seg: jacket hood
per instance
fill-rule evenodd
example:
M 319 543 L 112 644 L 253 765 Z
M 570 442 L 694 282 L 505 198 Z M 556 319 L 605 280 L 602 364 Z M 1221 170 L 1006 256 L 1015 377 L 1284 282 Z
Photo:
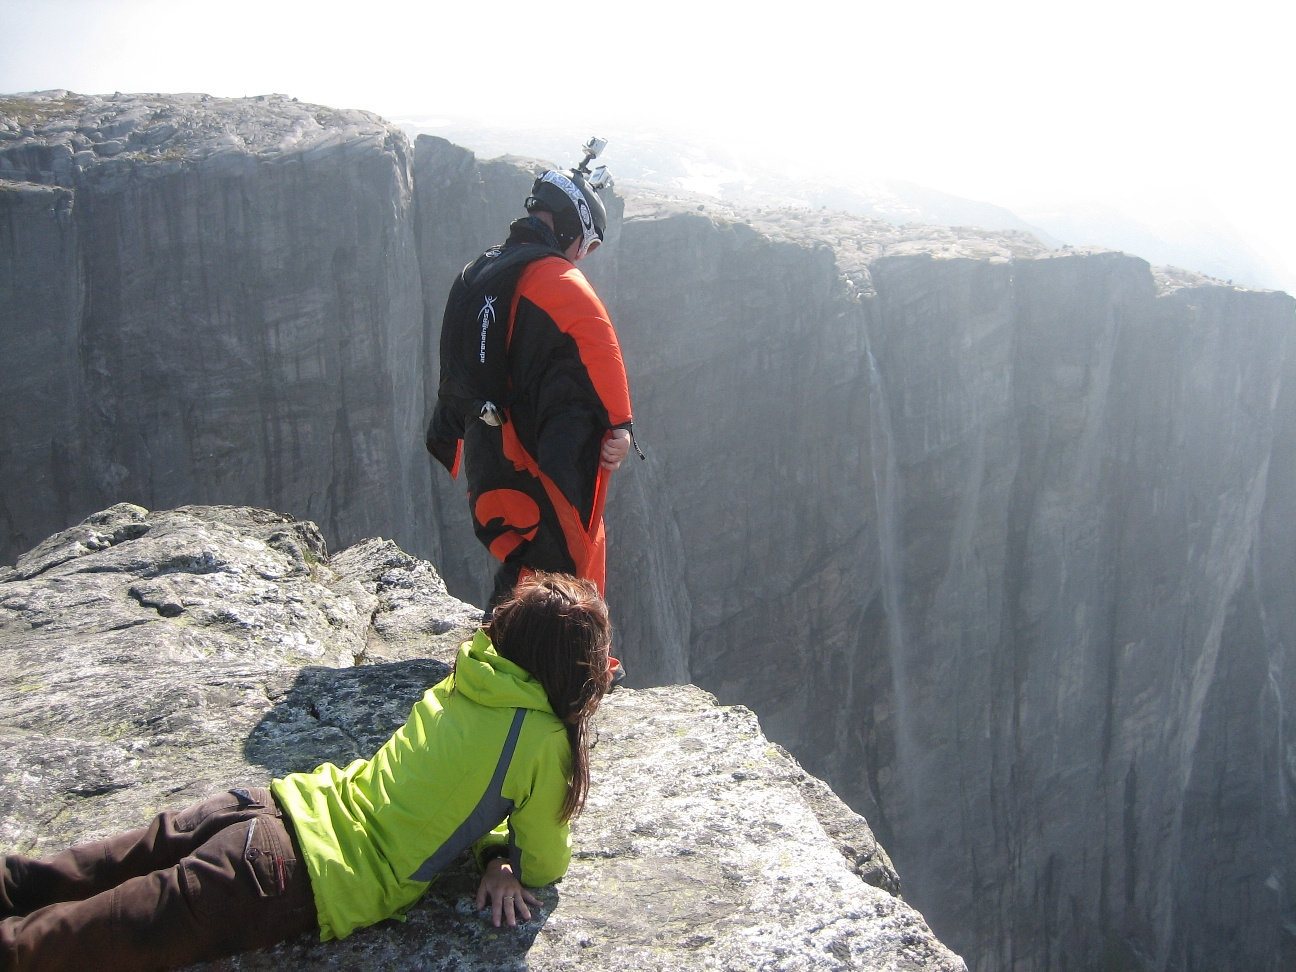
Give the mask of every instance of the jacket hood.
M 544 689 L 538 681 L 521 667 L 498 654 L 484 630 L 478 629 L 472 640 L 461 644 L 456 661 L 454 689 L 474 701 L 486 706 L 525 708 L 553 713 Z

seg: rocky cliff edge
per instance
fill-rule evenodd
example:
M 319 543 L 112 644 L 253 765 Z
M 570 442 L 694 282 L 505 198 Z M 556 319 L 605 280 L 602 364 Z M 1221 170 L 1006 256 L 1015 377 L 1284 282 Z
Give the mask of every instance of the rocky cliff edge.
M 366 540 L 330 558 L 315 524 L 251 508 L 191 507 L 154 513 L 123 503 L 48 539 L 0 575 L 0 850 L 39 855 L 140 823 L 158 809 L 194 801 L 225 786 L 368 755 L 397 727 L 426 687 L 444 676 L 456 646 L 479 616 L 476 609 L 451 597 L 433 568 L 382 539 Z M 591 800 L 575 829 L 576 855 L 567 878 L 541 893 L 544 908 L 517 930 L 495 931 L 472 910 L 476 878 L 471 861 L 461 861 L 438 881 L 404 923 L 386 922 L 337 944 L 300 940 L 205 967 L 211 969 L 656 969 L 963 969 L 965 964 L 934 937 L 921 916 L 899 898 L 896 873 L 865 822 L 763 735 L 748 709 L 723 706 L 694 686 L 613 693 L 598 715 Z

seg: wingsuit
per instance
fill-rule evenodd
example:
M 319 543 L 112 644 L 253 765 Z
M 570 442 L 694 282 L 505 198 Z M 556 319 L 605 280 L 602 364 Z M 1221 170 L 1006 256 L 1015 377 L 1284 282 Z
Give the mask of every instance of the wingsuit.
M 609 472 L 600 467 L 600 448 L 613 429 L 632 429 L 631 403 L 621 350 L 607 311 L 581 271 L 565 257 L 552 230 L 533 216 L 513 222 L 508 240 L 465 267 L 453 285 L 443 320 L 439 398 L 427 435 L 427 448 L 456 477 L 464 469 L 475 534 L 500 562 L 491 603 L 506 595 L 523 573 L 536 570 L 576 574 L 591 580 L 604 591 L 606 543 L 602 516 Z

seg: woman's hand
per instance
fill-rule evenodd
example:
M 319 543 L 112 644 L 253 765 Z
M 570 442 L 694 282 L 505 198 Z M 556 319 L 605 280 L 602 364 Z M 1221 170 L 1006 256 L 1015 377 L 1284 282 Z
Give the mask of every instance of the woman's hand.
M 528 905 L 538 908 L 542 907 L 542 902 L 524 888 L 514 875 L 510 865 L 504 858 L 494 858 L 487 863 L 486 870 L 480 883 L 476 899 L 476 908 L 480 911 L 490 902 L 493 926 L 500 927 L 502 917 L 510 927 L 516 926 L 519 915 L 522 921 L 530 921 L 531 915 Z

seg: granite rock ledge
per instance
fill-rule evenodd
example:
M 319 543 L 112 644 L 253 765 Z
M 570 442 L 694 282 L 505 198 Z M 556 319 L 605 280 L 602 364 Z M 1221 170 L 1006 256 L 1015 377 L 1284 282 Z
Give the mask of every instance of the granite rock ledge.
M 330 557 L 316 525 L 266 510 L 194 506 L 156 513 L 122 503 L 52 537 L 0 575 L 0 851 L 42 854 L 132 825 L 163 806 L 187 803 L 237 781 L 265 782 L 274 775 L 372 753 L 427 686 L 444 675 L 457 644 L 480 616 L 475 608 L 449 596 L 435 569 L 384 540 L 366 540 Z M 754 714 L 742 707 L 725 707 L 693 685 L 614 693 L 598 716 L 592 800 L 576 828 L 576 858 L 566 879 L 542 892 L 543 912 L 517 930 L 497 932 L 472 912 L 476 876 L 468 860 L 450 869 L 403 923 L 387 922 L 335 944 L 304 939 L 203 967 L 211 970 L 296 969 L 843 969 L 957 970 L 966 968 L 898 895 L 898 877 L 866 823 L 762 734 Z

